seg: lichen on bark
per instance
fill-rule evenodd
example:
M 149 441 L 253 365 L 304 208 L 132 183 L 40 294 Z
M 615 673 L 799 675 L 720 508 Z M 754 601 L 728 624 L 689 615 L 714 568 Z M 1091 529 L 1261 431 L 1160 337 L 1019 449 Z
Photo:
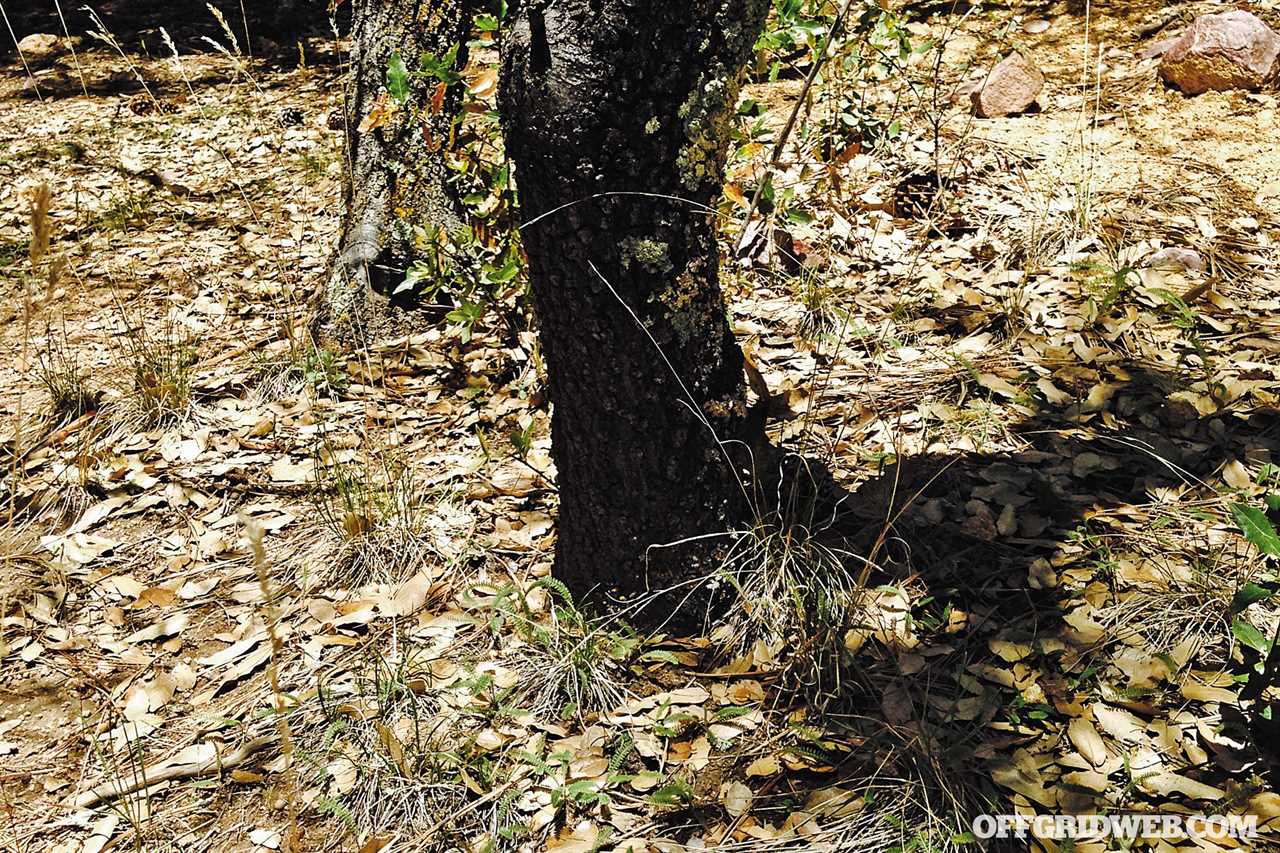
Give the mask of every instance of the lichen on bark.
M 732 136 L 734 112 L 745 72 L 744 63 L 754 45 L 759 30 L 749 24 L 767 10 L 767 4 L 756 0 L 744 4 L 726 0 L 715 17 L 722 42 L 718 52 L 723 61 L 717 61 L 699 75 L 679 111 L 687 141 L 680 151 L 678 162 L 682 184 L 689 190 L 698 190 L 709 182 L 718 189 L 722 181 L 725 159 Z M 713 48 L 713 40 L 708 36 L 699 46 L 698 51 L 705 54 Z

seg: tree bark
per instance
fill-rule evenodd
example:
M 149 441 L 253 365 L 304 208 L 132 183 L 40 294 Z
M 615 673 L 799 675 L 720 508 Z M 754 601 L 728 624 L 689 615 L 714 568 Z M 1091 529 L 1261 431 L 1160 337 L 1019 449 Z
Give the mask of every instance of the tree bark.
M 407 98 L 401 104 L 387 92 L 387 66 L 397 51 L 410 72 L 417 71 L 423 53 L 441 57 L 466 40 L 474 11 L 475 0 L 360 0 L 353 9 L 351 94 L 347 97 L 344 208 L 340 241 L 320 298 L 319 324 L 329 337 L 349 342 L 398 326 L 388 309 L 393 304 L 412 305 L 411 296 L 394 294 L 409 268 L 423 250 L 422 234 L 454 234 L 465 226 L 465 212 L 449 185 L 445 159 L 460 101 L 461 85 L 449 86 L 438 100 L 438 79 L 410 74 Z M 378 110 L 392 110 L 388 120 L 361 133 L 360 124 Z M 456 70 L 465 63 L 465 45 L 459 52 Z
M 579 595 L 612 591 L 632 595 L 676 586 L 711 571 L 726 534 L 747 510 L 743 480 L 756 430 L 749 426 L 742 354 L 733 337 L 718 279 L 719 256 L 712 206 L 719 195 L 741 75 L 769 8 L 767 0 L 692 0 L 676 5 L 659 0 L 535 0 L 524 4 L 505 39 L 500 102 L 508 150 L 512 158 L 526 227 L 523 236 L 553 403 L 552 436 L 560 499 L 554 574 Z

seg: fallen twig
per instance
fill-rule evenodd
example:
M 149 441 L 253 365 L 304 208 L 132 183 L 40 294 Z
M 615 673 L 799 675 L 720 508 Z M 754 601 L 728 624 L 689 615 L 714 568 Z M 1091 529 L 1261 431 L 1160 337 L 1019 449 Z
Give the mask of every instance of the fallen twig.
M 144 769 L 131 780 L 117 779 L 110 780 L 78 795 L 73 802 L 74 807 L 81 809 L 93 808 L 101 804 L 162 782 L 193 778 L 236 768 L 258 751 L 275 740 L 275 736 L 261 736 L 248 741 L 228 754 L 216 754 L 208 760 L 196 763 L 171 765 L 162 764 L 151 769 Z

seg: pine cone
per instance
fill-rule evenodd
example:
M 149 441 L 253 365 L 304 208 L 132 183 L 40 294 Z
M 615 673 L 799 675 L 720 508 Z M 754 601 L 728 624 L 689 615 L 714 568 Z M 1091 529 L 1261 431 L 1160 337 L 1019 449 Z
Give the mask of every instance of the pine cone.
M 276 120 L 278 125 L 282 127 L 290 127 L 302 124 L 304 117 L 303 111 L 295 107 L 286 107 L 280 109 L 277 113 Z

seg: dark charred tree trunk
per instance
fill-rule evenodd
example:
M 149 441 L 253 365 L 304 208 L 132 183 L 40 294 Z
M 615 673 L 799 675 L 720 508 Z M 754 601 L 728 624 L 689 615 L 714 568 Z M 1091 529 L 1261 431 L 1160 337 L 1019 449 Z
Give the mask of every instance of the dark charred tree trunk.
M 523 232 L 553 405 L 552 436 L 560 496 L 555 574 L 579 594 L 611 591 L 633 594 L 667 588 L 708 572 L 725 539 L 706 538 L 729 531 L 747 509 L 742 479 L 757 432 L 749 423 L 742 353 L 732 335 L 719 283 L 714 204 L 719 194 L 741 74 L 765 18 L 768 0 L 526 0 L 505 40 L 500 104 L 525 220 L 538 219 Z
M 394 53 L 399 53 L 408 71 L 417 73 L 422 55 L 443 57 L 466 39 L 474 10 L 474 0 L 360 0 L 352 11 L 353 65 L 346 115 L 346 182 L 341 240 L 321 295 L 320 324 L 328 336 L 347 341 L 398 326 L 388 309 L 393 303 L 409 304 L 411 299 L 394 293 L 420 252 L 425 250 L 423 235 L 452 234 L 464 227 L 465 219 L 456 195 L 451 191 L 444 156 L 451 143 L 454 119 L 459 107 L 460 85 L 446 86 L 432 76 L 409 73 L 407 95 L 401 100 L 388 91 L 388 67 Z M 460 70 L 465 58 L 463 46 L 454 66 Z

